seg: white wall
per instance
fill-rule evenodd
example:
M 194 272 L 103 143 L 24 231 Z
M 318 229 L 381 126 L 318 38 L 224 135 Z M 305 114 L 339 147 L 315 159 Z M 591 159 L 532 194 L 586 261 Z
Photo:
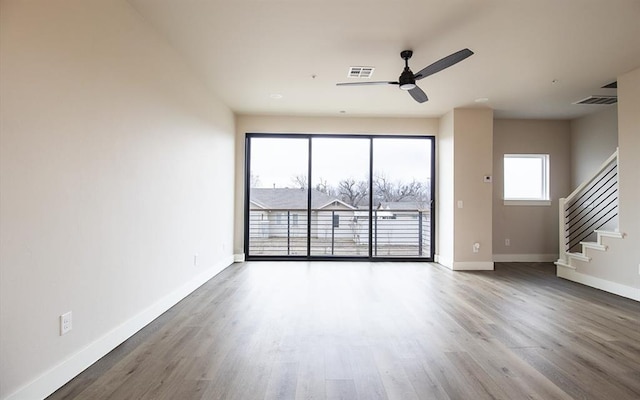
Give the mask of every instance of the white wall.
M 493 175 L 492 147 L 493 143 L 493 110 L 485 108 L 481 109 L 454 109 L 454 116 L 454 230 L 454 258 L 453 269 L 459 270 L 472 269 L 493 269 L 492 232 L 492 184 L 483 182 L 483 177 L 487 175 Z M 478 252 L 474 254 L 473 247 L 474 243 L 478 243 L 480 248 Z M 458 206 L 462 202 L 462 209 Z
M 566 197 L 570 192 L 570 121 L 534 120 L 517 120 L 497 119 L 494 124 L 493 150 L 494 174 L 493 199 L 493 229 L 494 239 L 493 243 L 494 259 L 498 261 L 556 261 L 558 253 L 558 201 L 560 197 Z M 550 180 L 549 184 L 551 204 L 547 206 L 504 205 L 503 196 L 503 156 L 510 153 L 549 154 Z M 510 238 L 510 246 L 506 246 L 505 241 Z
M 437 177 L 436 182 L 437 186 L 436 197 L 436 254 L 435 261 L 450 268 L 453 268 L 454 252 L 454 156 L 454 112 L 452 110 L 440 119 L 439 131 L 437 139 L 437 150 L 436 167 Z
M 483 182 L 483 176 L 492 175 L 493 109 L 456 109 L 441 118 L 438 142 L 439 149 L 437 165 L 438 171 L 437 215 L 438 255 L 437 259 L 439 263 L 455 270 L 493 269 L 492 240 L 492 184 Z M 481 246 L 478 252 L 473 251 L 474 242 Z
M 618 127 L 617 106 L 612 105 L 599 112 L 577 119 L 571 121 L 571 189 L 573 190 L 585 181 L 593 176 L 603 162 L 614 153 L 618 145 Z
M 620 254 L 620 259 L 612 263 L 603 272 L 606 278 L 635 287 L 639 291 L 638 299 L 640 297 L 640 67 L 618 78 L 619 86 L 618 92 L 619 98 L 618 112 L 619 141 L 619 211 L 620 231 L 625 233 L 624 249 Z
M 242 259 L 244 255 L 244 193 L 245 133 L 313 133 L 336 134 L 386 134 L 423 135 L 436 136 L 438 129 L 438 120 L 429 118 L 373 118 L 339 117 L 300 117 L 239 115 L 236 119 L 236 149 L 235 220 L 234 251 L 237 259 Z
M 125 1 L 44 0 L 38 1 L 2 1 L 0 16 L 0 99 L 0 313 L 0 398 L 42 398 L 231 262 L 233 241 L 234 123 L 232 112 L 213 97 L 173 51 Z M 58 336 L 58 315 L 73 311 L 73 330 L 65 336 Z M 199 255 L 197 267 L 193 261 L 194 253 Z

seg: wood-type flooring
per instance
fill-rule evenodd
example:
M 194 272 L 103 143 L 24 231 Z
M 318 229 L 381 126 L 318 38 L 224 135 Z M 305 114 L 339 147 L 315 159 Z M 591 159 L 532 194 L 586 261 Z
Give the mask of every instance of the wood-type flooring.
M 640 399 L 640 303 L 555 277 L 554 264 L 497 263 L 495 271 L 454 272 L 436 264 L 423 263 L 351 262 L 250 262 L 232 265 L 48 398 L 52 399 L 164 399 L 181 400 L 204 399 L 345 399 L 349 400 L 480 399 L 592 399 L 612 400 Z

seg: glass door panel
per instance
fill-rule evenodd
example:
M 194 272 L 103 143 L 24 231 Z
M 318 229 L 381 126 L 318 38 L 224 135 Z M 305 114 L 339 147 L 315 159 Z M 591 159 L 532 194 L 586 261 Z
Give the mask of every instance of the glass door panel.
M 307 189 L 308 159 L 308 138 L 254 137 L 250 139 L 250 170 L 248 178 L 249 194 L 248 256 L 307 256 L 307 237 L 308 193 Z
M 313 137 L 312 141 L 311 196 L 311 224 L 310 251 L 312 256 L 369 257 L 369 186 L 370 138 L 318 137 Z
M 432 228 L 431 204 L 433 190 L 431 186 L 433 138 L 373 138 L 373 230 L 372 235 L 373 257 L 387 258 L 432 257 Z

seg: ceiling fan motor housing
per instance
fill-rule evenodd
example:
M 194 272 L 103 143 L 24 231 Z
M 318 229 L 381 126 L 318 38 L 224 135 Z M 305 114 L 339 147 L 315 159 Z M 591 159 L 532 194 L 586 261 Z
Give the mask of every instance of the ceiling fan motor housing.
M 401 57 L 402 58 L 406 61 L 412 57 L 413 51 L 411 50 L 405 50 L 400 53 Z
M 405 60 L 405 67 L 403 71 L 398 80 L 399 82 L 399 88 L 403 90 L 410 90 L 415 88 L 415 78 L 413 73 L 410 69 L 408 65 L 408 60 L 412 57 L 413 51 L 411 50 L 405 50 L 400 53 L 401 57 Z
M 414 75 L 411 70 L 407 67 L 406 66 L 404 70 L 402 73 L 399 78 L 399 83 L 400 89 L 407 90 L 413 89 L 415 86 L 415 80 Z

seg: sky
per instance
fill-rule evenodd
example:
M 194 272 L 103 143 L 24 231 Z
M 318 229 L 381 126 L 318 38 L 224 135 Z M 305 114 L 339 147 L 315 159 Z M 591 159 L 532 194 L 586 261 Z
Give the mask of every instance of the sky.
M 258 187 L 296 187 L 293 178 L 297 175 L 306 175 L 308 168 L 308 140 L 304 138 L 255 138 L 251 138 L 251 174 L 259 178 Z M 313 137 L 312 141 L 313 147 L 312 186 L 325 179 L 329 185 L 336 186 L 340 180 L 348 178 L 365 181 L 368 177 L 369 155 L 369 138 L 347 138 Z M 409 182 L 415 180 L 425 183 L 429 180 L 431 163 L 430 159 L 431 139 L 420 139 L 374 138 L 374 175 L 381 172 L 392 181 Z

